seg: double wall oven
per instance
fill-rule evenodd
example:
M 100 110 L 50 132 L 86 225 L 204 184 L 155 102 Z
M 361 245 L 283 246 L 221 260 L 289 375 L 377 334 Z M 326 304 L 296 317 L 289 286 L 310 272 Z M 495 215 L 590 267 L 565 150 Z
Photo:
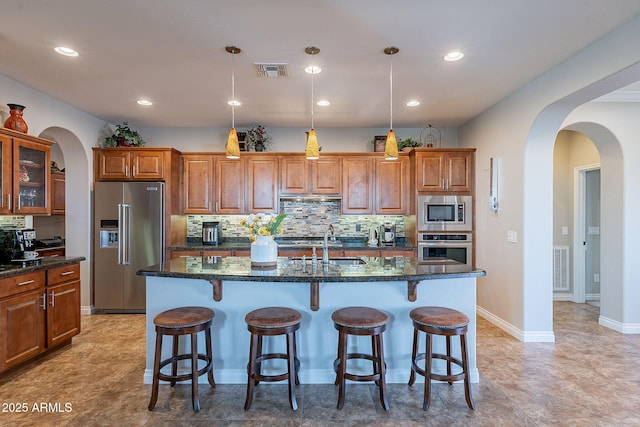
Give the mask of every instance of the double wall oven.
M 418 262 L 425 262 L 437 258 L 446 258 L 455 260 L 469 265 L 473 264 L 472 224 L 473 216 L 473 204 L 471 196 L 450 196 L 418 196 L 417 217 L 416 223 L 418 231 Z

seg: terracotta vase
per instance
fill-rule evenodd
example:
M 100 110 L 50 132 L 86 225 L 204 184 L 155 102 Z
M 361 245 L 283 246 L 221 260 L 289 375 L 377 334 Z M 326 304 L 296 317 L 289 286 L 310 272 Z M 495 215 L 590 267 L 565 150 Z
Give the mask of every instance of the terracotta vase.
M 7 104 L 10 109 L 10 115 L 4 123 L 4 127 L 18 132 L 27 133 L 28 129 L 27 124 L 23 118 L 23 111 L 25 107 L 21 105 L 15 104 Z

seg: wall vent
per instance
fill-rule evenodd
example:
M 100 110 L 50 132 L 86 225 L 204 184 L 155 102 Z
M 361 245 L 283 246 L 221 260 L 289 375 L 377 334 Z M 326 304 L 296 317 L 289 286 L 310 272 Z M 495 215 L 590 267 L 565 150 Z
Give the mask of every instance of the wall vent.
M 288 68 L 287 63 L 253 63 L 257 67 L 258 77 L 267 77 L 271 78 L 282 77 L 288 77 Z
M 553 246 L 553 291 L 570 291 L 569 278 L 569 254 L 570 246 Z

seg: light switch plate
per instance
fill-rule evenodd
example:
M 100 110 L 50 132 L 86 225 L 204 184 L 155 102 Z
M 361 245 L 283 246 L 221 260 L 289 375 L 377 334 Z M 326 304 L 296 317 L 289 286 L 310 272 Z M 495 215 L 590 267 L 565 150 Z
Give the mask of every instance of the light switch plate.
M 568 232 L 568 226 L 563 226 L 562 229 L 562 235 L 566 235 L 570 234 Z
M 508 231 L 507 234 L 507 241 L 511 243 L 517 243 L 518 240 L 517 235 L 517 231 Z

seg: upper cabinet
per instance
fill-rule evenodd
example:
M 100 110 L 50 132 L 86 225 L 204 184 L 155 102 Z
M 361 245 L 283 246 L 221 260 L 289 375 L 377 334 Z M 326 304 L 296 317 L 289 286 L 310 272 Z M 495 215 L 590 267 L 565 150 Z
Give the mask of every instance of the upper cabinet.
M 279 211 L 278 198 L 279 176 L 279 167 L 278 169 L 279 158 L 274 156 L 247 157 L 246 178 L 247 213 L 276 213 Z
M 317 160 L 307 160 L 304 155 L 284 155 L 281 160 L 281 171 L 280 188 L 282 194 L 339 194 L 341 190 L 342 162 L 340 157 L 334 156 L 322 156 Z
M 398 160 L 392 161 L 385 160 L 384 158 L 376 158 L 375 163 L 375 185 L 374 189 L 375 199 L 375 212 L 378 214 L 401 215 L 409 214 L 410 200 L 410 158 L 405 156 L 400 156 Z
M 26 215 L 47 215 L 51 213 L 50 181 L 51 177 L 50 166 L 50 147 L 53 142 L 6 129 L 0 129 L 0 150 L 2 170 L 0 174 L 2 181 L 0 185 L 2 193 L 0 199 L 0 213 L 10 213 Z
M 66 210 L 66 203 L 65 198 L 66 194 L 65 189 L 66 182 L 65 177 L 65 173 L 56 171 L 57 172 L 51 172 L 51 202 L 52 208 L 51 213 L 57 215 L 64 215 Z
M 163 148 L 148 148 L 144 147 L 132 148 L 94 148 L 94 167 L 95 181 L 165 181 L 171 172 L 171 163 L 175 154 L 175 150 Z
M 475 149 L 416 149 L 416 191 L 421 192 L 444 193 L 472 193 L 474 158 Z
M 183 173 L 183 183 L 182 187 L 184 214 L 240 214 L 256 212 L 269 212 L 273 213 L 278 211 L 279 157 L 266 154 L 255 155 L 245 154 L 239 159 L 228 159 L 223 155 L 218 155 L 203 153 L 186 153 L 182 155 Z
M 379 155 L 350 155 L 343 158 L 342 168 L 343 172 L 342 184 L 342 214 L 376 214 L 405 215 L 410 213 L 410 158 L 406 155 L 401 154 L 398 159 L 392 161 L 386 160 Z

